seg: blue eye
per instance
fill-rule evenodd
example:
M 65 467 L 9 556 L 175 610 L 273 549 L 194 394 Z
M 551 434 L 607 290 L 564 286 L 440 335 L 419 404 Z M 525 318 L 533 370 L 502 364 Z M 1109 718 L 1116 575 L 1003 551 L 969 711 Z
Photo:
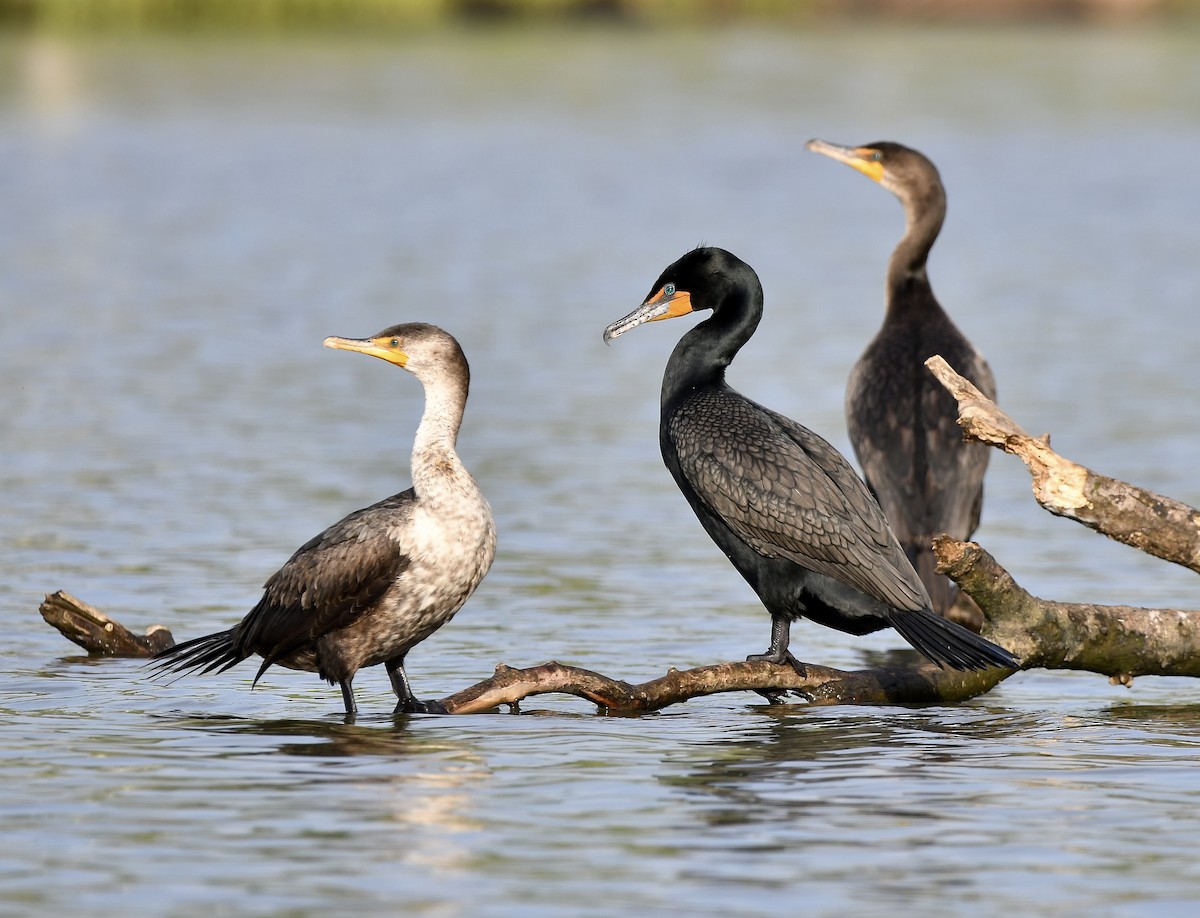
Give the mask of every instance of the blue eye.
M 879 151 L 875 151 L 871 157 L 873 161 L 877 162 L 881 162 L 883 158 L 883 154 Z
M 674 295 L 676 291 L 676 285 L 672 283 L 667 283 L 663 288 L 663 294 L 669 297 Z
M 397 338 L 392 338 L 389 343 L 389 346 L 393 348 L 398 348 L 400 345 L 400 340 Z

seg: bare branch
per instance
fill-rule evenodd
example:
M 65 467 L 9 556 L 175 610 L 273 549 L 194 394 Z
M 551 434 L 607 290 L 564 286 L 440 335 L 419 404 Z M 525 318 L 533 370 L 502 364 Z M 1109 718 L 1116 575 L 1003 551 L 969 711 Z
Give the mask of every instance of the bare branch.
M 449 713 L 462 714 L 489 711 L 539 694 L 560 693 L 581 697 L 609 712 L 634 713 L 650 712 L 700 696 L 733 691 L 790 692 L 815 704 L 879 704 L 954 703 L 986 692 L 1011 673 L 996 669 L 980 673 L 960 673 L 928 663 L 846 672 L 808 664 L 804 678 L 789 666 L 756 661 L 725 663 L 685 670 L 669 669 L 664 677 L 635 685 L 580 668 L 553 662 L 518 670 L 501 664 L 492 677 L 441 700 Z M 168 630 L 160 626 L 154 626 L 141 638 L 106 614 L 61 590 L 46 597 L 41 606 L 43 618 L 67 637 L 97 656 L 149 657 L 175 643 Z
M 997 447 L 1020 458 L 1030 471 L 1035 499 L 1043 508 L 1056 515 L 1070 518 L 1111 538 L 1155 556 L 1200 572 L 1200 512 L 1186 504 L 1099 474 L 1058 455 L 1049 446 L 1049 436 L 1032 437 L 967 380 L 957 374 L 939 355 L 927 359 L 926 366 L 958 401 L 959 421 L 966 437 Z
M 1200 676 L 1200 612 L 1193 611 L 1066 603 L 1040 599 L 1026 592 L 995 559 L 975 542 L 959 542 L 942 535 L 933 542 L 939 561 L 938 570 L 950 576 L 976 601 L 986 618 L 985 634 L 1020 658 L 1023 669 L 1042 668 L 1096 672 L 1127 684 L 1136 675 Z
M 173 646 L 175 642 L 169 630 L 159 625 L 150 626 L 143 637 L 136 635 L 101 611 L 66 592 L 61 590 L 46 596 L 39 608 L 43 618 L 70 640 L 87 650 L 89 654 L 102 656 L 147 657 Z
M 685 670 L 670 669 L 663 677 L 635 685 L 576 667 L 550 662 L 523 670 L 501 664 L 493 677 L 441 700 L 450 714 L 480 713 L 539 694 L 558 693 L 582 697 L 610 713 L 646 713 L 701 696 L 734 691 L 790 692 L 818 705 L 954 703 L 982 694 L 1010 675 L 1010 671 L 995 669 L 970 674 L 941 669 L 932 662 L 848 672 L 807 664 L 803 678 L 789 666 L 760 661 L 722 663 Z

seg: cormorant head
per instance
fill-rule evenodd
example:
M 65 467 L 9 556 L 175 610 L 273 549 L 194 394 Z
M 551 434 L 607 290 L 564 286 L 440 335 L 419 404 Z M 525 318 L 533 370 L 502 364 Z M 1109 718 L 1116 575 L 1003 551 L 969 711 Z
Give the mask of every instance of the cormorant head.
M 448 333 L 436 326 L 424 323 L 405 323 L 391 326 L 369 338 L 356 339 L 331 336 L 324 340 L 324 347 L 354 351 L 377 357 L 407 370 L 420 378 L 429 373 L 467 373 L 467 363 L 458 342 Z
M 605 343 L 641 324 L 672 318 L 707 309 L 717 310 L 735 287 L 757 284 L 757 277 L 751 268 L 727 250 L 713 247 L 700 247 L 687 253 L 663 271 L 642 304 L 630 314 L 608 326 L 603 333 Z
M 902 199 L 934 185 L 941 186 L 940 174 L 932 162 L 918 151 L 894 142 L 880 141 L 856 147 L 835 144 L 814 138 L 806 143 L 806 149 L 828 156 L 863 173 Z

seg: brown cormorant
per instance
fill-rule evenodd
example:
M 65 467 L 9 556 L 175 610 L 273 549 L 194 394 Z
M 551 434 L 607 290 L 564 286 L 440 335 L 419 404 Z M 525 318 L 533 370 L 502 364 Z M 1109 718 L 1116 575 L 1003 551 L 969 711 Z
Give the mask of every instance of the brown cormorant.
M 769 651 L 749 657 L 802 667 L 788 650 L 791 622 L 801 616 L 850 634 L 864 634 L 891 626 L 926 657 L 959 670 L 1017 666 L 1010 653 L 931 611 L 929 597 L 888 525 L 878 504 L 842 455 L 821 438 L 799 424 L 744 397 L 725 383 L 725 370 L 754 332 L 762 315 L 763 291 L 756 273 L 736 256 L 719 248 L 697 248 L 666 268 L 641 306 L 604 330 L 606 342 L 644 323 L 712 309 L 712 315 L 685 333 L 669 358 L 662 383 L 659 438 L 663 460 L 706 531 L 751 586 L 773 618 Z
M 944 575 L 937 572 L 931 541 L 940 532 L 960 540 L 968 540 L 978 526 L 983 498 L 983 480 L 990 452 L 983 444 L 965 442 L 957 422 L 956 402 L 926 368 L 923 361 L 937 353 L 988 397 L 995 400 L 994 378 L 983 356 L 959 330 L 934 297 L 926 269 L 927 258 L 943 224 L 947 198 L 936 166 L 920 152 L 892 142 L 878 142 L 855 148 L 812 139 L 806 148 L 852 166 L 896 195 L 904 207 L 907 228 L 889 261 L 886 284 L 887 306 L 882 326 L 852 369 L 846 392 L 846 417 L 849 436 L 865 478 L 932 599 L 934 610 L 944 616 L 954 607 L 959 589 Z M 953 617 L 979 625 L 983 618 L 972 602 L 961 602 Z
M 187 641 L 158 655 L 157 672 L 224 671 L 255 654 L 263 657 L 254 682 L 273 664 L 314 673 L 340 686 L 347 716 L 357 712 L 351 683 L 358 669 L 384 663 L 399 701 L 395 712 L 442 712 L 440 703 L 415 699 L 403 667 L 406 653 L 452 618 L 480 583 L 493 561 L 497 536 L 488 502 L 454 450 L 469 388 L 469 366 L 457 341 L 442 329 L 425 323 L 397 324 L 368 339 L 326 338 L 323 345 L 378 357 L 412 372 L 425 388 L 425 408 L 414 439 L 411 461 L 412 488 L 350 514 L 303 545 L 265 584 L 261 600 L 235 628 Z

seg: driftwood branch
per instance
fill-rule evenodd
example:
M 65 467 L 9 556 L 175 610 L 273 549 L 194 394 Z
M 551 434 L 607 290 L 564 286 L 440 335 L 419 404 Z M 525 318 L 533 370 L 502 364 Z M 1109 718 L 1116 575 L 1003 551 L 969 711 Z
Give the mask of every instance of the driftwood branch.
M 1055 453 L 1050 447 L 1049 436 L 1032 437 L 966 379 L 958 375 L 939 355 L 927 359 L 926 366 L 959 403 L 959 423 L 966 437 L 997 447 L 1020 458 L 1030 471 L 1035 499 L 1047 511 L 1076 521 L 1111 538 L 1162 559 L 1200 572 L 1200 511 L 1165 496 L 1096 473 Z
M 501 664 L 493 676 L 441 700 L 449 714 L 478 713 L 516 704 L 527 697 L 552 693 L 572 695 L 587 700 L 612 713 L 646 713 L 697 697 L 724 692 L 756 691 L 790 694 L 816 704 L 883 704 L 954 703 L 985 693 L 1012 673 L 998 668 L 978 673 L 961 673 L 926 663 L 885 666 L 859 671 L 843 671 L 809 664 L 803 677 L 790 667 L 761 661 L 720 663 L 687 670 L 669 669 L 665 676 L 640 684 L 632 684 L 577 667 L 551 662 L 521 670 Z M 63 591 L 48 595 L 40 606 L 43 618 L 67 637 L 97 656 L 149 657 L 175 643 L 168 630 L 154 625 L 143 638 L 134 634 L 110 616 Z
M 441 700 L 448 714 L 477 713 L 515 706 L 528 697 L 550 693 L 573 695 L 614 713 L 645 713 L 707 694 L 748 691 L 801 697 L 813 704 L 907 704 L 959 702 L 987 692 L 1012 673 L 997 668 L 980 673 L 960 673 L 925 662 L 846 672 L 808 664 L 803 677 L 790 667 L 757 661 L 723 663 L 686 670 L 669 669 L 664 676 L 636 685 L 555 661 L 520 670 L 500 664 L 493 676 Z M 1200 612 L 1054 602 L 1029 595 L 980 545 L 942 537 L 934 541 L 940 567 L 977 603 L 985 618 L 983 634 L 1016 654 L 1023 668 L 1073 669 L 1100 673 L 1127 685 L 1136 674 L 1200 676 Z M 1178 502 L 1095 473 L 1052 452 L 1047 437 L 1033 438 L 937 356 L 926 363 L 957 400 L 964 434 L 1019 456 L 1031 470 L 1035 498 L 1043 507 L 1159 557 L 1200 571 L 1200 512 Z M 43 618 L 74 642 L 97 655 L 148 656 L 175 644 L 169 631 L 156 625 L 139 637 L 101 611 L 61 591 L 47 596 L 41 607 Z
M 39 610 L 43 618 L 66 637 L 86 650 L 90 655 L 128 657 L 150 656 L 174 646 L 175 641 L 169 630 L 159 625 L 152 626 L 140 637 L 100 610 L 61 590 L 45 596 Z
M 887 666 L 857 671 L 843 671 L 807 664 L 804 677 L 788 666 L 759 661 L 722 663 L 685 670 L 669 669 L 663 677 L 639 684 L 631 684 L 587 670 L 552 662 L 525 669 L 515 669 L 501 664 L 493 677 L 441 700 L 450 714 L 476 713 L 515 703 L 537 694 L 560 693 L 584 698 L 609 713 L 642 713 L 654 711 L 701 696 L 734 691 L 788 692 L 813 704 L 911 704 L 961 701 L 986 692 L 1009 675 L 1011 671 L 996 669 L 973 673 L 960 673 L 928 663 L 905 666 Z

